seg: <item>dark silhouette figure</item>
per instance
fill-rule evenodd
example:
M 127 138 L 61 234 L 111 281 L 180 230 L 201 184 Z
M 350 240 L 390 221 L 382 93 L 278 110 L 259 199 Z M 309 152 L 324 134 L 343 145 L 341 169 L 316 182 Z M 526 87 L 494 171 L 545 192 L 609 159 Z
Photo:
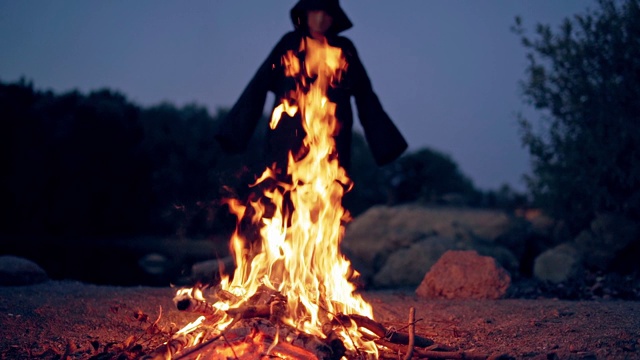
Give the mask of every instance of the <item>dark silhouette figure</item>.
M 290 77 L 286 77 L 282 57 L 290 50 L 298 51 L 302 41 L 323 40 L 331 46 L 341 49 L 348 65 L 339 82 L 328 89 L 329 100 L 337 105 L 335 115 L 339 122 L 339 131 L 335 136 L 337 156 L 341 166 L 348 170 L 350 165 L 353 112 L 350 100 L 354 96 L 360 121 L 364 129 L 367 142 L 378 165 L 384 165 L 394 160 L 402 154 L 407 147 L 407 143 L 383 108 L 377 96 L 373 90 L 371 82 L 352 42 L 338 33 L 353 27 L 351 22 L 340 6 L 338 0 L 301 0 L 289 11 L 295 29 L 284 35 L 268 56 L 219 127 L 216 137 L 225 151 L 232 152 L 240 152 L 245 150 L 262 114 L 267 93 L 271 90 L 275 95 L 275 106 L 281 103 L 290 91 L 295 90 L 295 81 Z M 288 152 L 298 153 L 305 135 L 299 116 L 295 120 L 284 114 L 276 129 L 267 131 L 264 155 L 265 166 L 270 166 L 275 163 L 280 170 L 286 169 Z M 304 53 L 300 53 L 300 62 L 304 62 Z

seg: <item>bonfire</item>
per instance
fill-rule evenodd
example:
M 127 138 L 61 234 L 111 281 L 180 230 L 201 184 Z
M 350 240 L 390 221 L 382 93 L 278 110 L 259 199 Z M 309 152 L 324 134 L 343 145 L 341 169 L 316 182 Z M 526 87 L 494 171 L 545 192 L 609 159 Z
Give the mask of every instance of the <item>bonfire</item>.
M 296 81 L 297 87 L 273 112 L 269 126 L 274 129 L 283 121 L 301 119 L 306 134 L 301 151 L 289 154 L 286 182 L 277 176 L 275 167 L 266 169 L 253 186 L 274 184 L 262 194 L 268 201 L 268 208 L 262 200 L 243 204 L 236 200 L 229 200 L 230 207 L 240 220 L 251 214 L 251 219 L 260 229 L 259 240 L 246 238 L 238 226 L 230 242 L 231 251 L 235 258 L 236 268 L 232 277 L 224 276 L 220 284 L 205 295 L 201 288 L 179 289 L 174 300 L 178 309 L 201 314 L 199 318 L 182 329 L 152 356 L 181 359 L 255 359 L 271 357 L 286 359 L 377 359 L 381 351 L 402 343 L 403 348 L 415 346 L 416 338 L 412 332 L 390 331 L 374 320 L 372 307 L 355 292 L 356 287 L 349 281 L 357 275 L 340 251 L 340 243 L 349 214 L 341 205 L 343 194 L 351 188 L 352 183 L 338 161 L 333 136 L 338 132 L 335 105 L 327 98 L 327 89 L 337 83 L 348 65 L 340 50 L 322 42 L 309 39 L 301 43 L 298 52 L 290 51 L 281 59 L 287 75 Z M 417 337 L 418 346 L 431 346 L 433 341 Z M 299 60 L 298 54 L 305 54 L 304 63 Z

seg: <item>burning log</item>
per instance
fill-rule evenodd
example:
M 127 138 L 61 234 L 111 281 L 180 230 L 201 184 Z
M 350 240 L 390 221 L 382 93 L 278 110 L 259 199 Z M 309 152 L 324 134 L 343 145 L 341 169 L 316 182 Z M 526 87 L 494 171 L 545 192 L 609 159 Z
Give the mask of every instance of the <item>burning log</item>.
M 210 303 L 205 300 L 201 300 L 190 297 L 190 296 L 183 295 L 181 296 L 177 296 L 174 298 L 174 302 L 178 310 L 183 311 L 187 311 L 200 314 L 206 317 L 211 318 L 221 317 L 218 310 Z
M 239 319 L 242 315 L 238 314 L 238 321 L 234 321 L 230 326 L 218 335 L 177 355 L 175 359 L 186 359 L 207 354 L 220 356 L 229 353 L 235 353 L 235 349 L 242 349 L 242 353 L 250 350 L 258 354 L 268 352 L 272 355 L 278 354 L 283 359 L 299 359 L 338 360 L 344 355 L 344 346 L 333 341 L 329 344 L 314 336 L 305 333 L 285 324 L 275 324 L 264 318 Z M 257 357 L 250 357 L 247 359 L 261 358 Z M 242 359 L 246 358 L 231 355 Z
M 230 339 L 233 335 L 228 333 L 224 340 L 218 340 L 217 347 L 210 347 L 206 349 L 201 349 L 197 352 L 182 355 L 177 358 L 182 360 L 191 359 L 198 357 L 203 358 L 230 358 L 242 360 L 247 360 L 262 359 L 266 357 L 272 357 L 280 359 L 299 359 L 322 360 L 313 352 L 303 348 L 295 346 L 283 341 L 278 341 L 254 329 L 252 333 L 245 337 Z
M 193 298 L 191 293 L 182 293 L 175 297 L 174 301 L 178 310 L 202 314 L 210 320 L 218 321 L 226 315 L 234 319 L 227 328 L 212 338 L 201 337 L 205 341 L 199 344 L 194 344 L 195 336 L 188 334 L 177 335 L 144 359 L 163 359 L 168 358 L 185 359 L 210 353 L 221 354 L 232 353 L 237 349 L 242 348 L 245 353 L 249 347 L 253 353 L 263 348 L 263 344 L 257 344 L 255 339 L 249 339 L 260 335 L 269 345 L 269 351 L 273 354 L 278 353 L 280 357 L 293 359 L 306 358 L 324 360 L 340 359 L 345 354 L 345 348 L 341 340 L 335 336 L 328 336 L 326 342 L 315 336 L 303 332 L 281 322 L 282 317 L 285 313 L 285 297 L 271 289 L 263 288 L 244 303 L 225 311 L 219 310 L 205 300 Z M 189 344 L 193 345 L 189 349 L 183 351 Z M 229 339 L 234 340 L 233 344 L 229 343 Z
M 333 359 L 337 353 L 339 358 L 347 352 L 343 342 L 336 334 L 335 328 L 348 328 L 352 322 L 365 331 L 361 331 L 363 337 L 380 345 L 400 351 L 399 345 L 406 345 L 403 352 L 407 354 L 406 359 L 412 359 L 414 346 L 416 355 L 420 356 L 425 353 L 423 348 L 431 346 L 435 343 L 430 339 L 414 335 L 415 314 L 410 312 L 409 333 L 388 329 L 380 323 L 365 316 L 354 314 L 339 314 L 328 320 L 321 329 L 326 337 L 325 341 L 300 331 L 288 325 L 283 324 L 281 320 L 286 312 L 286 297 L 275 290 L 262 286 L 257 292 L 243 303 L 223 311 L 206 301 L 193 298 L 191 293 L 184 293 L 173 298 L 178 310 L 199 313 L 210 319 L 221 320 L 225 315 L 234 320 L 218 335 L 192 347 L 177 358 L 186 359 L 192 354 L 201 354 L 210 352 L 218 348 L 226 348 L 230 351 L 239 346 L 227 344 L 227 336 L 236 339 L 262 334 L 274 344 L 284 342 L 314 354 L 317 359 Z M 171 355 L 178 353 L 184 348 L 189 340 L 180 336 L 171 340 L 165 347 L 171 349 Z M 272 340 L 284 337 L 285 340 Z M 195 294 L 202 297 L 201 293 Z M 355 352 L 358 353 L 357 346 Z
M 241 298 L 235 295 L 230 292 L 220 288 L 216 289 L 214 294 L 219 300 L 228 302 L 233 303 L 237 303 L 241 301 Z
M 232 317 L 239 316 L 244 319 L 257 318 L 268 318 L 272 317 L 273 311 L 278 310 L 278 313 L 282 313 L 283 307 L 284 309 L 284 304 L 280 302 L 274 302 L 270 304 L 256 305 L 244 305 L 234 308 L 230 308 L 225 312 Z
M 268 356 L 284 359 L 300 359 L 337 360 L 345 356 L 349 358 L 362 358 L 357 348 L 353 351 L 348 351 L 342 341 L 336 334 L 336 329 L 349 327 L 352 322 L 362 329 L 363 336 L 373 341 L 381 347 L 381 358 L 397 359 L 400 354 L 404 354 L 404 359 L 458 359 L 481 360 L 502 360 L 513 359 L 507 355 L 491 355 L 457 351 L 437 345 L 430 339 L 415 334 L 415 308 L 410 309 L 408 326 L 409 332 L 405 333 L 387 328 L 379 322 L 364 316 L 355 314 L 339 314 L 323 326 L 324 339 L 308 334 L 281 322 L 285 309 L 284 297 L 271 289 L 260 292 L 243 304 L 225 311 L 212 311 L 213 305 L 204 301 L 183 297 L 175 303 L 185 311 L 192 311 L 221 317 L 225 314 L 234 318 L 225 330 L 208 339 L 206 334 L 200 336 L 202 343 L 194 345 L 197 341 L 196 336 L 190 333 L 178 335 L 142 359 L 149 360 L 172 358 L 179 360 L 193 359 L 199 357 L 225 357 L 243 360 L 259 359 Z M 392 350 L 394 354 L 385 352 L 384 349 Z
M 192 292 L 185 292 L 177 294 L 173 300 L 178 310 L 191 312 L 199 314 L 211 319 L 221 319 L 224 313 L 232 317 L 239 315 L 245 319 L 256 317 L 267 318 L 284 312 L 285 297 L 273 290 L 263 287 L 258 292 L 247 301 L 241 305 L 222 311 L 216 308 L 213 304 L 202 298 L 196 298 Z M 236 303 L 240 302 L 241 298 L 227 291 L 217 290 L 215 294 L 219 299 L 232 300 Z M 202 297 L 201 291 L 197 296 Z

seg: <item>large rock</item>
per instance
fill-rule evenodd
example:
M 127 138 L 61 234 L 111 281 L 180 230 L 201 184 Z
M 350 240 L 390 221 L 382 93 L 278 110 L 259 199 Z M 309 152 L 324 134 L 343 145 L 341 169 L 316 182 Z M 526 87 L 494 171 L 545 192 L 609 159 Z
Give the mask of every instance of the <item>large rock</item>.
M 19 257 L 6 255 L 4 256 L 0 256 L 0 286 L 30 285 L 43 282 L 48 280 L 48 277 L 45 271 L 35 263 L 29 260 Z
M 580 250 L 584 263 L 589 268 L 604 271 L 612 270 L 617 267 L 627 268 L 637 266 L 637 259 L 630 259 L 634 264 L 623 264 L 621 260 L 627 258 L 626 253 L 628 249 L 638 248 L 640 241 L 640 225 L 633 221 L 623 217 L 610 214 L 603 214 L 595 218 L 590 225 L 590 229 L 582 231 L 575 239 L 575 244 L 578 250 Z
M 474 251 L 447 251 L 432 267 L 416 291 L 417 295 L 428 298 L 463 299 L 497 299 L 503 297 L 511 283 L 511 278 L 508 272 L 498 264 L 494 258 L 479 255 Z
M 143 256 L 138 260 L 138 264 L 141 269 L 146 273 L 153 276 L 157 276 L 166 275 L 170 270 L 173 265 L 170 259 L 166 256 L 162 254 L 156 253 L 150 253 Z
M 412 238 L 404 235 L 418 234 L 423 235 L 439 235 L 443 237 L 458 239 L 480 238 L 491 241 L 497 239 L 511 228 L 513 223 L 511 218 L 503 212 L 499 211 L 480 209 L 454 208 L 434 208 L 410 205 L 395 207 L 375 206 L 359 216 L 347 226 L 347 233 L 345 237 L 346 245 L 354 247 L 361 243 L 359 239 L 363 237 L 367 239 L 367 248 L 378 250 L 392 246 L 404 245 L 403 240 Z M 394 243 L 388 243 L 389 239 Z
M 640 247 L 640 225 L 629 219 L 614 214 L 601 214 L 592 221 L 589 228 L 583 231 L 572 241 L 567 241 L 540 254 L 535 260 L 533 272 L 537 279 L 554 283 L 563 283 L 581 279 L 585 270 L 596 271 L 632 271 L 640 269 L 636 256 L 637 252 Z
M 378 287 L 414 286 L 418 284 L 435 261 L 444 251 L 452 249 L 475 249 L 484 254 L 495 256 L 509 269 L 515 270 L 519 267 L 517 257 L 512 254 L 509 249 L 502 247 L 498 241 L 514 228 L 513 219 L 503 212 L 490 210 L 442 207 L 425 207 L 412 205 L 394 207 L 380 206 L 373 207 L 355 219 L 348 225 L 342 245 L 342 251 L 352 262 L 353 266 L 361 275 L 362 284 Z
M 553 283 L 560 283 L 567 282 L 582 273 L 582 264 L 580 252 L 573 243 L 565 243 L 557 246 L 542 253 L 535 259 L 533 273 L 536 279 Z
M 342 244 L 342 251 L 352 263 L 355 268 L 361 275 L 361 280 L 366 284 L 371 283 L 372 279 L 379 269 L 383 267 L 390 255 L 396 250 L 409 247 L 414 243 L 432 234 L 422 232 L 414 226 L 396 226 L 395 222 L 396 214 L 395 208 L 381 206 L 372 208 L 352 221 L 348 226 Z
M 417 242 L 406 248 L 402 248 L 392 253 L 382 267 L 375 275 L 373 279 L 373 286 L 378 287 L 415 286 L 419 284 L 429 270 L 443 254 L 447 251 L 455 248 L 455 242 L 451 239 L 436 236 L 426 238 Z

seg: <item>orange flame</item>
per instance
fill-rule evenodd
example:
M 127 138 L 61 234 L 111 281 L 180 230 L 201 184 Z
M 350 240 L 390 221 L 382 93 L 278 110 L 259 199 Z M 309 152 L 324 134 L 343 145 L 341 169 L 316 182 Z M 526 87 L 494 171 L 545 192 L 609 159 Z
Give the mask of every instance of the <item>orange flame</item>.
M 296 160 L 293 154 L 289 154 L 287 173 L 292 178 L 290 183 L 279 182 L 277 187 L 265 191 L 263 195 L 275 206 L 276 211 L 266 216 L 267 211 L 261 202 L 249 203 L 253 211 L 252 221 L 260 224 L 260 253 L 251 254 L 251 242 L 243 237 L 237 228 L 231 240 L 231 247 L 237 266 L 232 281 L 225 277 L 221 284 L 222 288 L 244 300 L 248 299 L 263 285 L 278 291 L 287 298 L 285 322 L 307 333 L 324 338 L 322 327 L 336 314 L 358 314 L 373 318 L 372 307 L 354 292 L 355 288 L 348 280 L 353 271 L 348 260 L 340 253 L 339 247 L 344 231 L 344 223 L 349 220 L 349 215 L 341 205 L 342 197 L 352 184 L 337 159 L 334 136 L 339 130 L 335 113 L 336 105 L 327 98 L 327 89 L 338 82 L 348 66 L 340 48 L 331 47 L 326 43 L 307 38 L 301 42 L 300 51 L 306 52 L 303 67 L 295 51 L 289 51 L 282 59 L 286 76 L 295 78 L 298 86 L 273 112 L 270 124 L 272 130 L 281 122 L 301 118 L 306 135 L 303 144 L 306 156 Z M 375 344 L 363 340 L 355 328 L 345 329 L 339 335 L 348 349 L 358 349 L 377 356 Z M 229 202 L 230 208 L 241 220 L 248 208 L 234 200 Z M 268 167 L 254 186 L 269 178 L 277 180 L 272 169 Z M 285 202 L 288 197 L 294 210 L 287 214 Z M 232 307 L 238 304 L 216 305 L 222 308 Z M 292 117 L 282 120 L 283 113 Z M 226 324 L 231 320 L 227 318 L 220 322 Z

